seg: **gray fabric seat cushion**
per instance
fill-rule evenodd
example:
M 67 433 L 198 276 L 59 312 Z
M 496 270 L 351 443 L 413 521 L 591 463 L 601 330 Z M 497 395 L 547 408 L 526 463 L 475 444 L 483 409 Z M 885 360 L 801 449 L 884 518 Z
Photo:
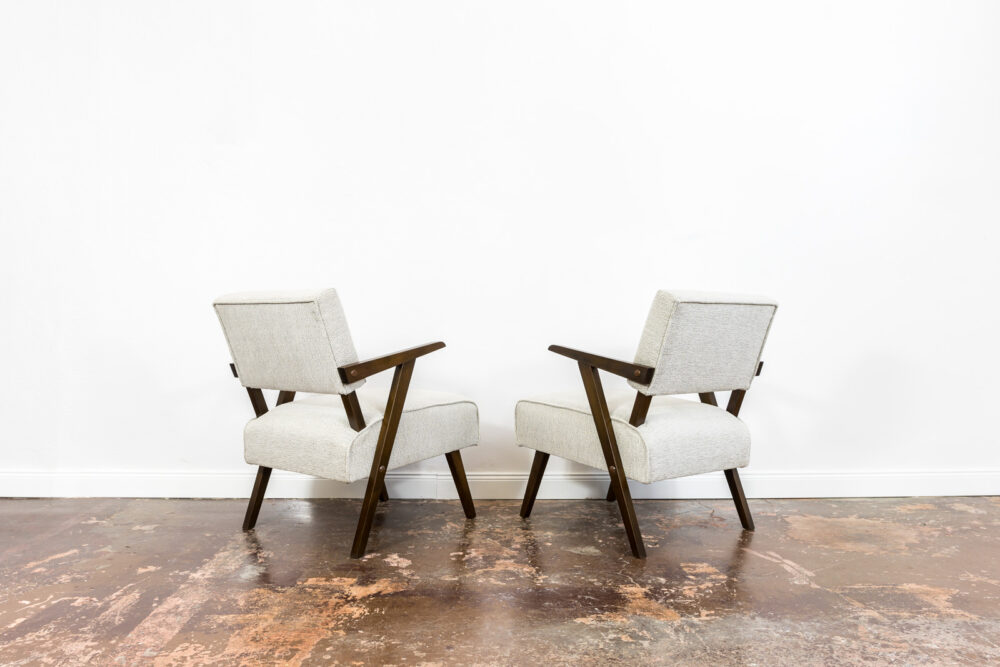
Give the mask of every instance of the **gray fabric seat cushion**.
M 635 396 L 634 391 L 608 395 L 608 405 L 626 476 L 645 484 L 665 479 L 746 466 L 749 462 L 750 446 L 749 431 L 743 422 L 721 408 L 671 396 L 653 397 L 645 423 L 637 428 L 628 423 Z M 519 401 L 515 410 L 515 437 L 518 445 L 555 455 L 603 470 L 607 468 L 587 399 L 582 389 L 578 392 L 552 394 Z
M 244 432 L 245 458 L 247 463 L 297 472 L 350 483 L 369 476 L 387 399 L 387 391 L 363 389 L 357 392 L 367 426 L 358 433 L 350 427 L 340 396 L 307 395 L 273 409 L 248 423 Z M 477 444 L 479 437 L 478 409 L 474 403 L 460 396 L 411 388 L 408 392 L 388 468 L 392 469 Z

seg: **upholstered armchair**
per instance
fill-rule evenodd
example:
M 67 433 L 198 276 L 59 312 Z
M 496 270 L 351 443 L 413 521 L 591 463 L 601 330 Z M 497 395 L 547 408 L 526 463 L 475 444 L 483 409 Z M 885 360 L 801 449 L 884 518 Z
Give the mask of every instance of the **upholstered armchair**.
M 536 451 L 520 514 L 529 517 L 549 456 L 555 455 L 610 472 L 611 481 L 607 500 L 617 501 L 633 555 L 644 559 L 645 550 L 627 482 L 628 478 L 644 483 L 723 470 L 744 530 L 755 529 L 737 469 L 749 463 L 750 433 L 738 416 L 747 390 L 762 367 L 761 354 L 777 304 L 765 297 L 660 290 L 653 301 L 634 361 L 630 363 L 554 345 L 548 349 L 576 361 L 583 381 L 584 392 L 548 395 L 519 401 L 515 409 L 516 444 Z M 599 371 L 625 378 L 637 392 L 605 396 Z M 726 410 L 717 406 L 716 391 L 731 391 Z M 698 394 L 700 401 L 677 398 L 681 394 Z
M 442 341 L 359 362 L 336 290 L 327 289 L 310 291 L 238 293 L 220 297 L 213 303 L 231 352 L 231 370 L 247 390 L 256 416 L 244 428 L 245 462 L 259 466 L 243 525 L 245 531 L 255 527 L 272 467 L 345 482 L 368 479 L 351 555 L 352 559 L 364 555 L 378 500 L 389 500 L 384 478 L 388 470 L 445 454 L 467 518 L 474 518 L 475 512 L 459 450 L 479 443 L 478 407 L 471 401 L 451 394 L 409 389 L 416 359 L 446 346 Z M 363 390 L 366 377 L 394 368 L 388 397 Z M 268 410 L 262 389 L 279 390 L 276 406 Z M 312 395 L 295 400 L 302 391 Z

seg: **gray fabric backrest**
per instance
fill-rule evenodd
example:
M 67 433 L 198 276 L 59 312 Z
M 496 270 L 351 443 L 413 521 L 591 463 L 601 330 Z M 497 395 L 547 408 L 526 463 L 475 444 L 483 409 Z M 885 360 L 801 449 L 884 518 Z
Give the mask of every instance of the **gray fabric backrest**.
M 634 362 L 656 368 L 652 381 L 647 387 L 630 382 L 631 386 L 648 395 L 676 394 L 748 389 L 754 376 L 777 304 L 769 298 L 756 296 L 682 291 L 659 291 L 653 301 Z
M 333 289 L 320 290 L 236 293 L 219 297 L 214 304 L 242 384 L 247 387 L 330 394 L 346 394 L 365 384 L 363 380 L 345 386 L 339 378 L 338 367 L 358 361 L 357 356 L 337 292 Z

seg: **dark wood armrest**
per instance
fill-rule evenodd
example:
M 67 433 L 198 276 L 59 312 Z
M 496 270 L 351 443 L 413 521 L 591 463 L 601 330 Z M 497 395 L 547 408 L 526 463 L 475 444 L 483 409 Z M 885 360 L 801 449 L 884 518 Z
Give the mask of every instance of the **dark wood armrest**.
M 646 386 L 651 382 L 655 369 L 651 367 L 613 359 L 552 344 L 548 349 L 553 352 L 627 379 Z
M 429 353 L 445 347 L 445 343 L 441 341 L 407 349 L 376 358 L 358 362 L 338 368 L 341 379 L 346 384 L 352 383 L 425 355 Z

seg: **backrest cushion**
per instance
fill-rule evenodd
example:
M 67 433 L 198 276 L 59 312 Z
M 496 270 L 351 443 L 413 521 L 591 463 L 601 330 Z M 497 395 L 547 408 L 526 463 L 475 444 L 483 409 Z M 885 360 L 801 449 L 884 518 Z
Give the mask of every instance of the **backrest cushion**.
M 330 394 L 346 394 L 362 385 L 364 380 L 344 386 L 339 376 L 337 368 L 358 360 L 337 292 L 333 289 L 305 291 L 248 292 L 225 295 L 215 300 L 214 304 L 242 384 L 249 387 Z
M 647 387 L 630 382 L 634 388 L 648 395 L 676 394 L 748 389 L 755 374 L 777 304 L 773 299 L 758 296 L 682 291 L 659 291 L 653 301 L 634 362 L 656 368 L 652 381 Z

